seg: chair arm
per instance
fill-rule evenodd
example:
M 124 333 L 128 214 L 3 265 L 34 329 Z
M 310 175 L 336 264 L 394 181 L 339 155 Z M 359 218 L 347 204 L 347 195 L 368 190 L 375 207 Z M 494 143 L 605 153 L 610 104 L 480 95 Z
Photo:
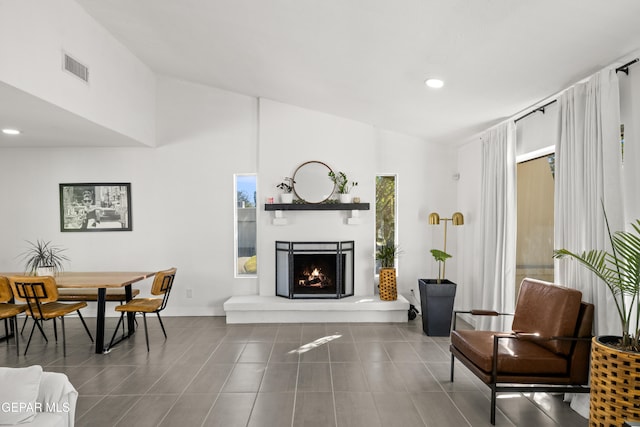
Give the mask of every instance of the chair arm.
M 470 310 L 458 310 L 454 311 L 453 318 L 453 323 L 452 330 L 456 330 L 456 325 L 457 315 L 461 313 L 462 314 L 467 314 L 483 316 L 502 316 L 506 315 L 509 316 L 513 316 L 513 313 L 502 313 L 491 310 L 474 309 Z

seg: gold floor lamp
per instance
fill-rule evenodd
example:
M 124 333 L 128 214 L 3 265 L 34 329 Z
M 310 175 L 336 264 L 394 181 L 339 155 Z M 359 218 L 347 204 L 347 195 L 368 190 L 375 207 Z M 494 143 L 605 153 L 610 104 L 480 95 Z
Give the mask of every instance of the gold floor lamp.
M 462 213 L 458 212 L 454 213 L 451 218 L 440 218 L 439 213 L 432 212 L 429 216 L 429 225 L 439 225 L 440 221 L 444 221 L 444 245 L 443 252 L 447 253 L 446 252 L 447 236 L 447 222 L 451 221 L 453 226 L 464 225 L 464 218 Z M 443 260 L 442 265 L 442 274 L 441 276 L 444 280 L 445 276 L 445 263 Z

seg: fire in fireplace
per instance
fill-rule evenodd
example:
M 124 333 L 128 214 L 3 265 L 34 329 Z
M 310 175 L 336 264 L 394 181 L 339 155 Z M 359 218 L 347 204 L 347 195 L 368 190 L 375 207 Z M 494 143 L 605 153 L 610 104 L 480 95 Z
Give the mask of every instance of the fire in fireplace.
M 346 296 L 353 295 L 353 262 L 354 242 L 287 242 L 277 241 L 276 246 L 276 295 L 288 298 L 340 298 Z

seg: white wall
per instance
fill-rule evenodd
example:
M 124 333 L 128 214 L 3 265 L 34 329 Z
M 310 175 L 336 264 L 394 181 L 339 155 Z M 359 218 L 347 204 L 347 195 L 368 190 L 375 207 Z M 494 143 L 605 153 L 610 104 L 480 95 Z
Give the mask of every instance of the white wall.
M 416 287 L 417 278 L 435 274 L 427 249 L 441 245 L 441 231 L 426 226 L 427 213 L 436 210 L 450 215 L 456 208 L 456 183 L 451 177 L 456 171 L 455 151 L 429 144 L 417 138 L 379 130 L 365 124 L 272 101 L 263 100 L 159 76 L 157 94 L 158 148 L 102 148 L 0 149 L 3 166 L 0 170 L 0 200 L 6 201 L 0 219 L 0 271 L 22 271 L 22 261 L 16 256 L 25 250 L 25 240 L 46 239 L 68 249 L 68 270 L 85 271 L 116 270 L 154 270 L 177 266 L 178 276 L 167 315 L 223 315 L 222 303 L 231 296 L 245 294 L 273 295 L 275 291 L 274 240 L 356 240 L 356 295 L 374 295 L 375 287 L 374 273 L 375 179 L 376 173 L 398 173 L 400 246 L 405 250 L 400 261 L 399 282 L 401 294 Z M 371 204 L 371 210 L 362 212 L 360 225 L 346 225 L 348 212 L 288 212 L 288 226 L 271 225 L 272 213 L 263 211 L 264 199 L 278 195 L 275 185 L 294 172 L 298 165 L 309 160 L 321 160 L 359 182 L 353 194 Z M 61 233 L 59 227 L 59 182 L 131 182 L 133 232 Z M 234 278 L 233 177 L 235 173 L 258 173 L 258 244 L 259 278 Z M 193 297 L 188 299 L 186 290 L 191 288 Z M 456 270 L 452 260 L 451 275 Z
M 256 146 L 257 101 L 253 98 L 161 77 L 158 87 L 159 148 L 70 149 L 2 149 L 0 153 L 4 167 L 0 169 L 0 200 L 5 201 L 0 220 L 0 271 L 21 271 L 23 265 L 16 256 L 25 249 L 25 240 L 45 239 L 67 248 L 72 262 L 66 269 L 80 271 L 125 270 L 155 270 L 176 266 L 179 274 L 166 314 L 223 315 L 222 303 L 237 291 L 255 287 L 255 279 L 234 279 L 233 228 L 233 173 L 255 172 Z M 132 232 L 61 233 L 59 227 L 58 184 L 75 182 L 132 182 Z M 186 289 L 193 289 L 193 299 L 186 298 Z
M 0 0 L 0 81 L 6 83 L 96 123 L 120 133 L 149 146 L 155 145 L 155 76 L 151 70 L 126 49 L 75 2 L 71 0 Z M 89 84 L 64 71 L 62 67 L 63 51 L 89 67 Z
M 260 188 L 258 192 L 258 200 L 262 202 L 259 219 L 259 237 L 258 254 L 260 295 L 275 295 L 275 241 L 355 241 L 355 295 L 373 295 L 373 236 L 375 224 L 375 155 L 374 132 L 372 127 L 358 122 L 261 98 L 260 103 L 259 147 L 258 162 Z M 371 210 L 361 212 L 362 224 L 347 226 L 346 221 L 349 211 L 290 211 L 285 213 L 290 224 L 284 226 L 272 225 L 273 213 L 264 211 L 264 200 L 268 197 L 277 197 L 279 190 L 274 187 L 286 177 L 291 177 L 298 165 L 311 160 L 321 161 L 336 171 L 345 171 L 350 181 L 357 181 L 358 185 L 351 193 L 360 197 L 363 202 L 371 204 Z
M 450 218 L 453 213 L 460 210 L 467 215 L 458 205 L 455 196 L 458 184 L 453 175 L 458 172 L 456 150 L 427 142 L 422 139 L 384 130 L 378 130 L 376 140 L 376 174 L 397 174 L 398 216 L 397 220 L 398 242 L 402 253 L 398 260 L 398 291 L 414 302 L 409 291 L 414 290 L 415 298 L 419 300 L 418 278 L 437 278 L 437 265 L 429 250 L 434 248 L 442 249 L 443 241 L 443 223 L 439 226 L 428 225 L 428 214 L 436 211 L 443 217 Z M 452 227 L 449 223 L 447 252 L 453 254 L 453 258 L 447 261 L 447 278 L 457 283 L 460 278 L 456 268 L 460 260 L 455 238 L 464 227 Z

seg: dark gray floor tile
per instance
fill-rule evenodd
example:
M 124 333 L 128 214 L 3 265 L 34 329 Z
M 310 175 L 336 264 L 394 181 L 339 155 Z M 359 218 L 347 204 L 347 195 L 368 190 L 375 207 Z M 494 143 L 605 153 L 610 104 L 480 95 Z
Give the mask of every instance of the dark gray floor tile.
M 295 393 L 258 393 L 247 425 L 248 427 L 289 426 L 292 424 L 295 397 Z
M 335 391 L 335 398 L 336 416 L 338 426 L 361 427 L 382 427 L 383 425 L 380 420 L 374 401 L 372 393 L 366 392 L 347 392 Z
M 472 426 L 459 411 L 446 392 L 438 391 L 433 392 L 424 392 L 410 393 L 414 405 L 418 410 L 422 418 L 425 422 L 427 426 L 454 427 Z
M 308 391 L 327 392 L 332 391 L 330 368 L 330 363 L 300 363 L 297 388 L 298 391 Z
M 301 392 L 299 391 L 296 396 L 296 401 L 293 422 L 293 427 L 329 427 L 336 426 L 336 418 L 333 397 L 333 393 L 329 392 Z
M 297 383 L 298 373 L 298 363 L 275 363 L 267 365 L 266 369 L 260 389 L 260 392 L 295 392 Z
M 185 393 L 217 393 L 222 389 L 235 365 L 230 363 L 226 364 L 222 363 L 206 363 L 193 379 L 185 391 Z
M 220 393 L 215 401 L 214 405 L 202 425 L 208 427 L 246 427 L 256 398 L 256 393 Z M 180 425 L 187 426 L 183 424 L 177 424 Z
M 420 363 L 396 363 L 395 366 L 406 387 L 407 391 L 412 392 L 437 391 L 443 391 L 441 386 L 424 364 Z
M 248 342 L 244 348 L 237 361 L 237 362 L 242 363 L 267 363 L 269 360 L 273 346 L 273 342 Z
M 131 395 L 129 396 L 106 396 L 81 416 L 76 418 L 75 426 L 80 427 L 111 427 L 115 425 L 119 419 L 141 399 L 142 395 Z
M 299 343 L 287 342 L 282 343 L 278 342 L 274 344 L 269 361 L 269 363 L 298 363 L 300 356 L 300 347 Z
M 392 362 L 364 362 L 363 365 L 364 372 L 371 391 L 378 392 L 406 392 L 407 390 L 398 370 Z
M 340 363 L 331 363 L 331 372 L 333 383 L 333 388 L 335 391 L 346 392 L 366 392 L 370 391 L 361 363 L 349 362 L 342 362 Z
M 387 353 L 392 361 L 397 362 L 420 362 L 421 360 L 413 347 L 409 343 L 405 342 L 389 342 L 384 344 Z
M 226 393 L 237 392 L 258 392 L 266 368 L 266 364 L 256 363 L 239 363 L 236 364 L 223 387 L 222 391 Z
M 161 422 L 165 416 L 170 410 L 179 396 L 177 395 L 162 394 L 164 395 L 143 395 L 130 410 L 114 425 L 125 427 L 133 426 L 140 427 L 157 427 Z
M 217 394 L 187 394 L 185 393 L 176 401 L 159 425 L 168 427 L 183 426 L 200 426 L 208 415 L 217 397 Z
M 332 342 L 328 344 L 329 354 L 331 362 L 356 362 L 360 360 L 360 359 L 355 342 Z
M 406 427 L 423 427 L 429 425 L 422 418 L 416 407 L 415 407 L 411 398 L 411 393 L 393 392 L 377 392 L 372 394 L 382 425 L 387 426 L 396 425 Z
M 356 346 L 361 362 L 377 362 L 390 361 L 389 355 L 387 353 L 385 348 L 385 344 L 380 342 L 357 342 Z

